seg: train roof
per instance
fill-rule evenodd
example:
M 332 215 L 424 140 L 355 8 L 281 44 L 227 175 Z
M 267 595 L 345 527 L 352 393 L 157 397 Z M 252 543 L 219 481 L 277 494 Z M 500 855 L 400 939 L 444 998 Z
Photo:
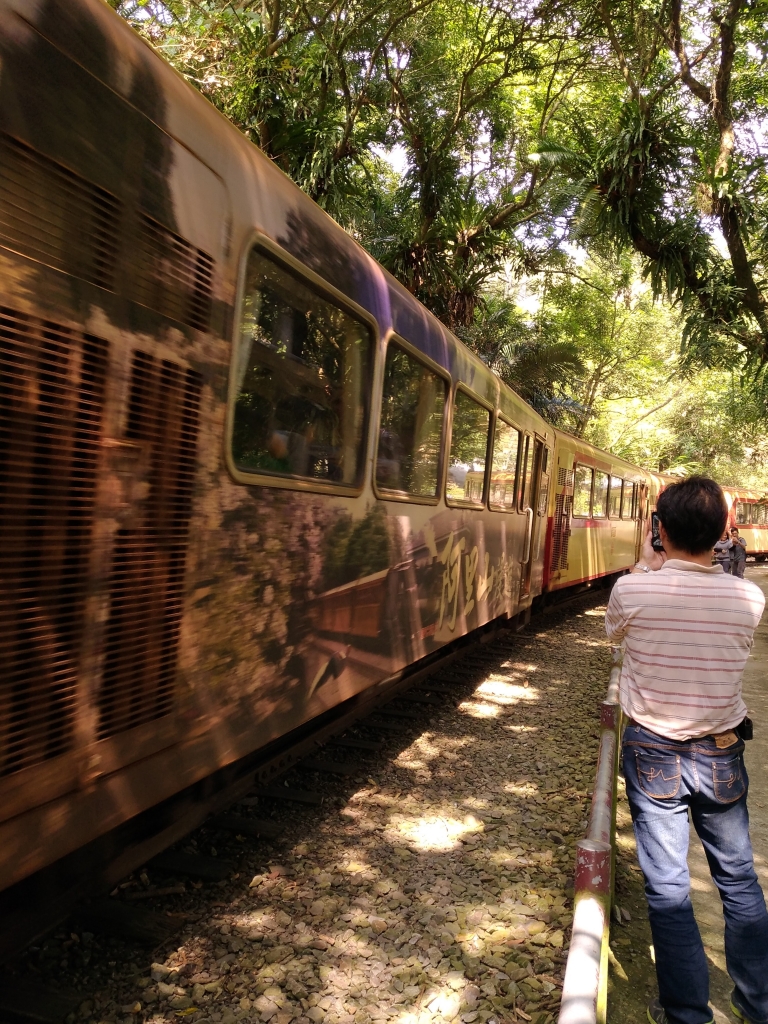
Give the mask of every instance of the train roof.
M 558 440 L 562 439 L 566 446 L 583 454 L 587 453 L 596 461 L 601 461 L 609 464 L 612 469 L 620 469 L 624 476 L 648 477 L 647 471 L 624 459 L 610 452 L 599 448 L 591 443 L 559 429 L 555 430 Z

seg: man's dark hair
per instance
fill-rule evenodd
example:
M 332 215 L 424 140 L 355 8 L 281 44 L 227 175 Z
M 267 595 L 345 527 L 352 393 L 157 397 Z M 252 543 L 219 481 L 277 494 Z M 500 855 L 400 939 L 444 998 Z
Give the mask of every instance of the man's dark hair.
M 659 496 L 657 503 L 657 514 L 670 540 L 675 547 L 692 555 L 698 555 L 710 550 L 723 534 L 727 523 L 728 511 L 723 491 L 715 481 L 703 476 L 693 476 L 680 482 L 667 486 Z

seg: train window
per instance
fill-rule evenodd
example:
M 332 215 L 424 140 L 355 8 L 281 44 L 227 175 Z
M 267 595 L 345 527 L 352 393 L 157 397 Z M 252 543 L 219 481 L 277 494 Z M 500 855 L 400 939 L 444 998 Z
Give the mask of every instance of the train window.
M 754 521 L 757 525 L 764 526 L 768 523 L 768 505 L 761 503 L 756 506 L 756 517 Z
M 490 413 L 462 391 L 458 390 L 455 397 L 450 455 L 446 486 L 446 498 L 450 503 L 473 504 L 482 504 L 483 497 L 490 417 Z
M 542 451 L 541 464 L 540 485 L 538 503 L 538 516 L 545 516 L 547 512 L 548 495 L 549 485 L 549 477 L 546 472 L 546 468 L 549 458 L 549 451 L 545 446 Z
M 736 516 L 736 523 L 740 525 L 744 525 L 749 523 L 749 505 L 741 501 L 737 503 Z
M 489 503 L 492 508 L 514 512 L 516 502 L 518 459 L 520 448 L 520 431 L 499 418 L 496 423 L 490 486 Z
M 391 342 L 387 349 L 384 376 L 381 419 L 376 466 L 376 483 L 381 488 L 421 497 L 437 497 L 438 477 L 446 396 L 446 382 L 439 376 L 396 344 Z
M 608 501 L 609 475 L 604 472 L 596 470 L 595 475 L 592 512 L 593 517 L 606 517 L 608 512 Z
M 626 519 L 631 519 L 634 515 L 635 491 L 636 485 L 624 479 L 623 483 L 621 507 L 621 518 Z
M 243 473 L 306 478 L 352 489 L 361 486 L 364 461 L 372 340 L 370 329 L 352 314 L 336 305 L 294 272 L 285 268 L 254 246 L 248 257 L 239 346 L 236 357 L 235 398 L 231 450 L 235 468 Z
M 619 518 L 621 513 L 622 489 L 623 482 L 621 478 L 615 477 L 611 477 L 610 483 L 609 509 L 611 518 Z
M 573 515 L 577 517 L 589 517 L 591 512 L 591 500 L 593 477 L 594 472 L 589 466 L 577 465 L 574 470 L 574 482 Z
M 526 434 L 524 445 L 524 453 L 521 460 L 521 479 L 520 502 L 519 508 L 522 511 L 530 506 L 533 477 L 533 467 L 535 452 L 535 446 L 533 438 Z

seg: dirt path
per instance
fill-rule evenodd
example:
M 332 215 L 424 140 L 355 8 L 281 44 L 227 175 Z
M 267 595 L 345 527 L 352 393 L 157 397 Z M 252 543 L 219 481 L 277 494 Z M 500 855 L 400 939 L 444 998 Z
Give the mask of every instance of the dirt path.
M 617 970 L 612 971 L 609 1000 L 609 1024 L 639 1024 L 646 1020 L 645 1009 L 649 997 L 656 992 L 655 973 L 650 954 L 651 939 L 640 872 L 636 865 L 634 841 L 627 803 L 623 798 L 620 808 L 619 835 L 620 853 L 618 869 L 617 901 L 629 910 L 633 921 L 621 927 L 613 925 L 611 946 L 628 979 L 622 980 Z M 768 892 L 768 712 L 768 687 L 766 679 L 766 664 L 768 660 L 768 614 L 764 616 L 755 636 L 755 644 L 745 672 L 743 687 L 745 700 L 755 724 L 755 740 L 747 745 L 745 758 L 750 780 L 749 801 L 752 839 L 757 869 L 764 891 Z M 711 880 L 702 847 L 691 828 L 689 860 L 692 883 L 692 898 L 710 966 L 711 998 L 716 1024 L 732 1024 L 734 1019 L 728 1009 L 732 984 L 726 972 L 723 942 L 723 919 L 719 896 Z M 760 586 L 768 598 L 768 567 L 749 566 L 746 576 Z

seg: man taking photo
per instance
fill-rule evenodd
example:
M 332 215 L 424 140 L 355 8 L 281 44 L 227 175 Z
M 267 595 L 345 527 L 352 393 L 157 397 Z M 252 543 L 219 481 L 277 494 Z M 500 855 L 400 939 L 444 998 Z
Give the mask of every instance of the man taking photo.
M 727 507 L 721 488 L 713 481 L 698 475 L 665 488 L 656 504 L 664 552 L 654 552 L 649 531 L 640 562 L 614 585 L 606 614 L 606 630 L 611 641 L 625 643 L 620 686 L 622 708 L 628 720 L 623 742 L 624 774 L 648 904 L 660 996 L 647 1007 L 650 1024 L 712 1024 L 707 963 L 691 902 L 688 865 L 689 811 L 723 902 L 727 969 L 735 986 L 730 1007 L 741 1021 L 756 1024 L 768 1023 L 768 913 L 754 867 L 748 826 L 747 795 L 748 781 L 743 759 L 744 741 L 750 727 L 741 693 L 741 679 L 765 602 L 760 588 L 711 564 L 713 547 L 726 527 Z
M 730 537 L 732 544 L 730 551 L 730 571 L 732 575 L 743 578 L 746 565 L 746 540 L 740 536 L 738 528 L 732 527 L 730 531 Z

